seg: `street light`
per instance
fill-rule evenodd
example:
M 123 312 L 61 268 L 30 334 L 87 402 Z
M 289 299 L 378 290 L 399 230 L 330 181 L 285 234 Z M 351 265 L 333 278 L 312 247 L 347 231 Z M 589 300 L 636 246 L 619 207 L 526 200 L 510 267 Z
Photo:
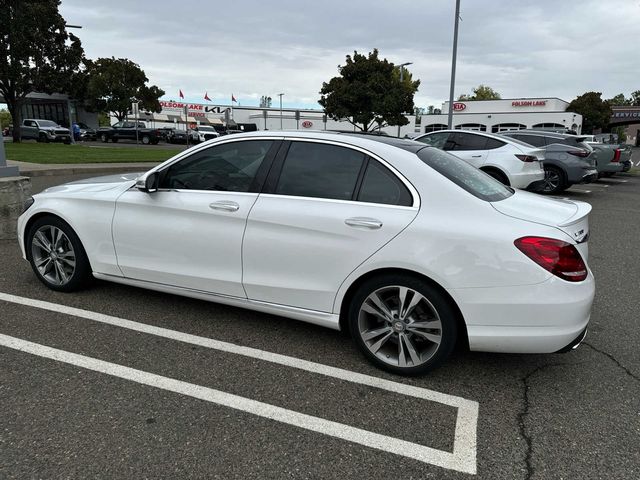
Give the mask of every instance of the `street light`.
M 282 103 L 282 98 L 284 94 L 285 93 L 279 93 L 278 96 L 279 96 L 280 104 L 280 125 L 282 131 L 283 129 Z
M 453 49 L 452 58 L 451 83 L 450 86 L 449 107 L 448 116 L 448 129 L 452 129 L 453 115 L 453 108 L 454 90 L 455 82 L 456 64 L 457 50 L 458 30 L 459 18 L 460 4 L 460 0 L 456 0 L 456 5 L 454 27 Z
M 399 65 L 400 71 L 400 81 L 402 85 L 403 79 L 404 67 L 412 64 L 412 62 L 407 62 Z M 402 126 L 398 125 L 397 134 L 398 138 L 400 138 L 400 131 L 401 127 Z

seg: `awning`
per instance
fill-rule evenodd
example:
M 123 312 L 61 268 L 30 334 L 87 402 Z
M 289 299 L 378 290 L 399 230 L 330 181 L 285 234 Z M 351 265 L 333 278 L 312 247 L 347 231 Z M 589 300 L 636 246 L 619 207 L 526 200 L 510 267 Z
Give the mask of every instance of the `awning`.
M 154 113 L 153 116 L 153 120 L 156 121 L 169 121 L 169 116 L 164 114 Z

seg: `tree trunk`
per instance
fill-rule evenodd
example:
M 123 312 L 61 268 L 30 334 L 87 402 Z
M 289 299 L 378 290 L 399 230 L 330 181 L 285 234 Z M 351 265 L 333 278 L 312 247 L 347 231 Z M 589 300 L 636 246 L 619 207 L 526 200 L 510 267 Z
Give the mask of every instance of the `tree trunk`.
M 22 113 L 21 108 L 22 104 L 22 100 L 16 100 L 4 99 L 7 101 L 8 109 L 12 117 L 13 125 L 13 143 L 20 143 L 21 141 L 20 133 L 22 120 Z

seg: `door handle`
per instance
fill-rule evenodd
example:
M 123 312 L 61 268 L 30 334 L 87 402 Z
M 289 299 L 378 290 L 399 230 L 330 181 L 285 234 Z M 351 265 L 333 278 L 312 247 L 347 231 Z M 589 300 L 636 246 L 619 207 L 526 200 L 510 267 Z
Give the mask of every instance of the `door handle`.
M 475 158 L 480 158 L 483 156 L 481 155 L 473 155 L 470 157 Z
M 378 229 L 384 226 L 382 222 L 376 219 L 363 217 L 355 217 L 353 218 L 349 218 L 345 220 L 345 224 L 350 226 L 357 227 L 361 227 L 369 229 Z
M 220 201 L 214 202 L 209 205 L 210 209 L 232 212 L 238 211 L 240 207 L 239 204 L 233 201 L 225 201 L 224 200 Z

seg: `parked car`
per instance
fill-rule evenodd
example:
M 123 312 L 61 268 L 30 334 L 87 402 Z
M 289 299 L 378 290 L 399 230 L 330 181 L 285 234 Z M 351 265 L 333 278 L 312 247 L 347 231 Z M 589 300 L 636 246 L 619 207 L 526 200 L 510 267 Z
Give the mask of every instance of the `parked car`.
M 220 134 L 216 131 L 214 127 L 206 125 L 200 125 L 195 129 L 197 137 L 197 143 L 203 142 L 220 136 Z
M 88 140 L 97 140 L 97 133 L 96 129 L 90 127 L 85 123 L 82 122 L 78 122 L 78 126 L 80 127 L 80 136 L 81 140 L 85 141 Z
M 40 119 L 24 119 L 20 129 L 20 135 L 21 139 L 32 139 L 37 141 L 46 143 L 53 142 L 62 142 L 66 144 L 71 143 L 71 134 L 70 130 L 59 125 L 55 121 Z
M 459 130 L 441 130 L 418 136 L 413 140 L 427 144 L 451 153 L 483 171 L 506 185 L 521 189 L 537 190 L 541 188 L 544 180 L 544 172 L 543 168 L 544 154 L 543 150 L 492 134 L 483 132 Z
M 73 182 L 33 196 L 18 221 L 19 246 L 40 281 L 53 290 L 70 292 L 87 286 L 90 277 L 267 312 L 332 328 L 349 330 L 363 355 L 379 367 L 401 374 L 421 374 L 444 361 L 458 341 L 477 351 L 536 353 L 564 351 L 576 346 L 585 335 L 594 293 L 594 279 L 587 265 L 590 206 L 584 202 L 556 200 L 509 188 L 453 155 L 417 142 L 392 138 L 321 133 L 268 131 L 221 137 L 180 153 L 144 174 L 115 175 Z
M 613 146 L 596 142 L 586 141 L 587 144 L 590 145 L 593 150 L 592 157 L 594 155 L 599 177 L 610 177 L 623 170 L 624 166 L 621 162 L 621 154 L 622 150 Z
M 518 140 L 527 144 L 544 149 L 545 153 L 544 169 L 545 173 L 545 182 L 542 192 L 556 195 L 574 184 L 589 183 L 597 180 L 598 176 L 596 165 L 596 157 L 592 155 L 593 149 L 585 141 L 585 137 L 562 133 L 557 133 L 540 130 L 514 130 L 500 133 L 502 136 Z
M 189 143 L 194 145 L 199 143 L 199 137 L 198 132 L 192 129 L 188 131 L 177 129 L 172 129 L 167 135 L 167 142 L 174 144 L 187 144 L 187 137 Z
M 123 139 L 136 141 L 136 139 L 144 144 L 155 144 L 159 143 L 160 137 L 160 133 L 155 129 L 149 129 L 144 122 L 138 122 L 136 127 L 136 122 L 124 121 L 120 121 L 110 127 L 102 127 L 97 130 L 97 135 L 101 141 L 106 143 L 110 140 L 115 143 Z

